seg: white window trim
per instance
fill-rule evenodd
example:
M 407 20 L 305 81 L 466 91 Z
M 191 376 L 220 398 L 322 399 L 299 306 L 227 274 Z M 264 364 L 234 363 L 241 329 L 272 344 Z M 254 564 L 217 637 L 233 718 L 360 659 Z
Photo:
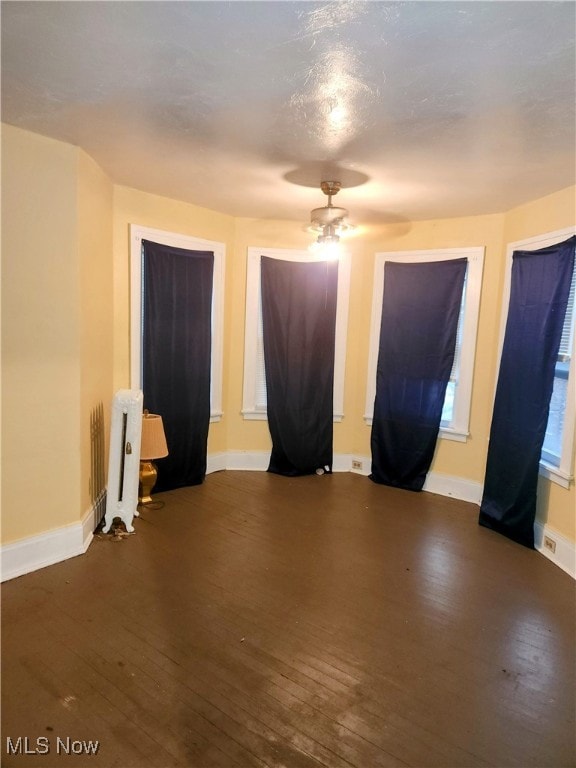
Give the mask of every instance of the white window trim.
M 191 250 L 210 251 L 214 253 L 213 292 L 212 301 L 212 343 L 211 366 L 211 401 L 210 422 L 219 422 L 223 414 L 222 406 L 223 335 L 224 327 L 224 288 L 225 244 L 218 242 L 131 224 L 130 229 L 131 256 L 130 347 L 131 351 L 130 360 L 131 388 L 142 389 L 142 239 L 165 245 Z
M 256 408 L 256 369 L 258 310 L 260 304 L 261 256 L 296 262 L 313 262 L 322 261 L 305 250 L 249 247 L 247 251 L 247 279 L 246 302 L 244 366 L 243 399 L 242 416 L 247 420 L 267 420 L 266 410 Z M 350 281 L 350 254 L 343 250 L 339 259 L 335 340 L 334 388 L 333 395 L 334 422 L 341 422 L 344 416 L 344 388 Z
M 568 488 L 573 480 L 572 467 L 574 452 L 574 426 L 576 410 L 575 381 L 576 376 L 574 360 L 576 356 L 573 349 L 570 365 L 567 387 L 567 398 L 565 420 L 565 426 L 572 425 L 572 429 L 564 428 L 560 465 L 557 467 L 541 459 L 540 464 L 540 474 L 545 477 L 563 487 Z M 510 298 L 513 252 L 517 250 L 536 250 L 547 247 L 566 240 L 576 233 L 576 226 L 563 229 L 507 244 L 506 263 L 502 301 L 502 310 L 496 379 L 494 387 L 494 399 L 496 390 L 502 352 Z
M 375 255 L 373 294 L 366 399 L 364 419 L 368 425 L 372 425 L 374 403 L 376 392 L 376 377 L 384 284 L 384 268 L 387 261 L 406 263 L 431 262 L 467 258 L 468 268 L 466 287 L 466 301 L 462 337 L 460 371 L 457 394 L 455 399 L 452 423 L 451 427 L 441 427 L 439 437 L 465 443 L 469 435 L 469 424 L 479 310 L 485 248 L 480 246 L 464 248 L 387 252 L 380 252 Z

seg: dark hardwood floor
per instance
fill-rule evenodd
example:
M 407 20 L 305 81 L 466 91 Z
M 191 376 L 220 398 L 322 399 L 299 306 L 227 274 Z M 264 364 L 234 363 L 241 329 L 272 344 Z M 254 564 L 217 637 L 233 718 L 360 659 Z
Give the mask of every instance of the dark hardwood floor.
M 530 766 L 557 768 L 575 765 L 575 585 L 572 579 L 543 557 L 477 525 L 478 507 L 451 499 L 376 486 L 365 477 L 349 474 L 288 479 L 264 473 L 230 471 L 209 475 L 204 485 L 155 496 L 165 507 L 144 510 L 130 537 L 97 536 L 87 554 L 2 585 L 2 766 L 203 767 L 263 766 L 357 768 L 385 766 Z M 88 752 L 97 740 L 97 754 Z

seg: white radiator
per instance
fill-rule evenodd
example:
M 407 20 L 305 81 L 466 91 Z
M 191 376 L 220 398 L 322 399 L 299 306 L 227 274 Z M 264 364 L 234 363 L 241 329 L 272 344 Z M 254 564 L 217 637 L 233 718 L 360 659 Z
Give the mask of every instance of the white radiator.
M 109 531 L 114 518 L 120 518 L 130 533 L 134 530 L 132 523 L 133 517 L 138 515 L 137 507 L 138 501 L 139 472 L 143 403 L 143 395 L 141 390 L 119 390 L 113 398 L 112 408 L 108 477 L 104 533 Z

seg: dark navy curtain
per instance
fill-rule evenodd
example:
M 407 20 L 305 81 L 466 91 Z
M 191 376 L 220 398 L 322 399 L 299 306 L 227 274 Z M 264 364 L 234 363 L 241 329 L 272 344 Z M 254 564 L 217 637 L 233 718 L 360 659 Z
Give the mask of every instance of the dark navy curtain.
M 517 251 L 513 253 L 510 300 L 492 420 L 484 489 L 479 522 L 530 548 L 534 548 L 534 525 L 539 464 L 548 417 L 556 364 L 573 271 L 576 236 L 560 244 L 534 251 Z
M 261 286 L 264 352 L 267 393 L 267 412 L 272 444 L 269 472 L 290 476 L 310 474 L 319 469 L 331 472 L 333 457 L 333 392 L 338 262 L 295 262 L 261 257 Z
M 446 390 L 454 359 L 458 321 L 467 264 L 466 258 L 435 262 L 407 263 L 386 262 L 377 371 L 376 392 L 371 438 L 372 462 L 371 479 L 375 482 L 414 491 L 421 491 L 434 455 Z
M 143 266 L 143 381 L 144 407 L 162 416 L 170 455 L 157 461 L 158 475 L 155 492 L 202 483 L 206 473 L 207 443 L 210 414 L 211 322 L 214 256 L 211 252 L 189 251 L 143 240 L 144 259 Z

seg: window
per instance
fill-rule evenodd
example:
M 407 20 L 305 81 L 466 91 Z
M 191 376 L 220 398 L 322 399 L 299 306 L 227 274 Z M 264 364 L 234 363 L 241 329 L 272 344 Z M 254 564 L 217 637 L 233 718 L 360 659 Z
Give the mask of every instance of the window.
M 293 261 L 318 261 L 309 252 L 284 249 L 256 248 L 248 248 L 245 335 L 243 406 L 242 413 L 245 419 L 254 420 L 266 420 L 267 416 L 266 408 L 267 404 L 262 329 L 260 265 L 262 256 Z M 344 382 L 350 274 L 350 256 L 344 252 L 339 259 L 335 351 L 334 390 L 334 421 L 341 421 L 343 417 Z
M 553 393 L 551 399 L 549 416 L 540 464 L 540 474 L 567 488 L 572 478 L 571 469 L 574 441 L 575 405 L 574 388 L 574 336 L 575 316 L 574 303 L 576 271 L 572 278 L 570 294 L 559 353 L 556 365 Z M 507 256 L 505 282 L 503 296 L 503 307 L 507 308 L 509 304 L 512 263 L 512 255 L 515 250 L 536 250 L 564 241 L 576 233 L 576 228 L 572 227 L 521 241 L 510 243 L 507 247 Z M 507 312 L 503 311 L 500 342 L 500 354 L 502 349 L 505 329 Z
M 142 387 L 142 260 L 142 239 L 170 246 L 192 250 L 212 251 L 214 255 L 214 266 L 212 312 L 211 394 L 211 422 L 219 421 L 222 416 L 222 365 L 223 343 L 223 304 L 225 245 L 221 243 L 139 226 L 131 225 L 130 229 L 131 239 L 131 305 L 130 309 L 131 327 L 131 388 Z
M 372 421 L 376 386 L 376 375 L 382 307 L 385 263 L 389 261 L 414 263 L 419 262 L 466 258 L 468 263 L 459 320 L 455 358 L 445 399 L 441 422 L 440 437 L 464 442 L 469 434 L 469 420 L 476 339 L 484 254 L 484 247 L 401 252 L 389 252 L 377 253 L 375 261 L 373 294 L 365 417 L 365 422 L 371 425 Z

